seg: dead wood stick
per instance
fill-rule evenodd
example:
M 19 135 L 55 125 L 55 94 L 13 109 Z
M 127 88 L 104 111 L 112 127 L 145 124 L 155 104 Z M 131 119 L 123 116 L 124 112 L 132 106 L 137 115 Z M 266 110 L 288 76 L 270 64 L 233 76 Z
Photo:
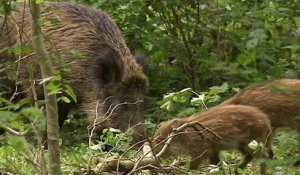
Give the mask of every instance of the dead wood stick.
M 29 131 L 30 130 L 21 131 L 17 131 L 9 127 L 3 126 L 1 127 L 7 132 L 13 135 L 20 136 L 25 136 Z
M 153 153 L 149 143 L 148 142 L 144 145 L 143 150 L 144 155 L 141 158 L 127 159 L 114 158 L 110 159 L 100 159 L 100 163 L 98 163 L 96 167 L 92 170 L 97 173 L 103 172 L 114 171 L 117 169 L 121 172 L 135 172 L 136 170 L 147 169 L 152 169 L 160 165 L 158 161 L 157 162 L 157 158 L 161 157 L 168 147 L 176 135 L 181 134 L 184 129 L 188 127 L 192 127 L 196 130 L 199 131 L 203 131 L 205 130 L 212 134 L 219 139 L 223 139 L 220 136 L 209 128 L 205 126 L 199 122 L 188 122 L 176 128 L 173 128 L 171 132 L 167 138 L 165 143 L 163 147 L 160 151 L 160 152 L 155 155 Z M 167 167 L 163 167 L 159 169 L 163 169 L 168 169 Z M 202 128 L 202 129 L 197 128 L 196 126 L 198 126 Z
M 220 136 L 212 130 L 209 128 L 205 126 L 199 122 L 195 122 L 195 124 L 203 128 L 205 128 L 203 129 L 207 131 L 216 137 L 221 140 L 223 138 Z M 194 128 L 197 130 L 199 129 Z

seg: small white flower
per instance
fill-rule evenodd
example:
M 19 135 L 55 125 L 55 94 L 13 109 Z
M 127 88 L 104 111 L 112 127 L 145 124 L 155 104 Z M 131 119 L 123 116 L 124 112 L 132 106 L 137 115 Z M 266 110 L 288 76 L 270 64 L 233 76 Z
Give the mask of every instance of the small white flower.
M 110 133 L 111 132 L 118 133 L 122 132 L 118 129 L 112 128 L 109 128 Z
M 248 144 L 248 147 L 251 149 L 256 150 L 257 149 L 259 145 L 257 141 L 255 140 L 254 140 Z

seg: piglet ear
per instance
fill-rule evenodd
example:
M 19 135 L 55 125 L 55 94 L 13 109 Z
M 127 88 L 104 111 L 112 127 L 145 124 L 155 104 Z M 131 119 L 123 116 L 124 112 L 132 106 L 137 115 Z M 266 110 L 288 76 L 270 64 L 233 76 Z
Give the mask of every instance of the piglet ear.
M 96 60 L 94 68 L 94 75 L 95 75 L 99 85 L 103 87 L 112 86 L 121 81 L 123 72 L 123 63 L 121 59 L 112 49 L 108 48 L 104 48 L 99 54 L 98 52 L 96 57 L 95 55 Z

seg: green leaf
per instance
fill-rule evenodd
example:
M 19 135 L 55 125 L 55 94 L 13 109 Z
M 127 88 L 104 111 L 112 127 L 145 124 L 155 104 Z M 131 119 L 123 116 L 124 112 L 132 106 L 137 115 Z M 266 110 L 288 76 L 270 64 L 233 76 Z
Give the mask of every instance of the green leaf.
M 72 102 L 71 101 L 68 97 L 64 96 L 63 96 L 60 98 L 64 101 L 62 102 L 68 103 Z
M 102 147 L 104 147 L 100 144 L 96 144 L 98 145 L 93 145 L 90 147 L 92 150 L 96 150 L 97 151 L 102 150 Z
M 218 95 L 216 95 L 212 96 L 209 100 L 206 101 L 209 103 L 219 102 L 221 99 L 222 98 Z
M 2 107 L 2 104 L 6 106 L 11 106 L 14 104 L 12 102 L 4 98 L 0 97 L 0 103 Z M 1 107 L 0 109 L 1 111 Z
M 234 87 L 233 89 L 232 87 L 233 92 L 237 93 L 240 92 L 241 89 L 239 88 Z
M 52 95 L 61 93 L 62 89 L 61 88 L 57 88 L 52 90 L 49 89 L 49 91 L 47 95 Z
M 187 108 L 181 111 L 177 114 L 176 115 L 177 117 L 188 116 L 196 112 L 196 109 L 191 107 Z
M 237 59 L 238 63 L 244 66 L 248 65 L 249 64 L 255 60 L 255 53 L 248 53 L 244 54 L 239 54 L 238 58 Z
M 214 95 L 218 93 L 220 88 L 219 86 L 213 86 L 209 88 L 209 90 L 208 94 L 210 95 Z
M 227 84 L 226 82 L 224 83 L 220 86 L 220 88 L 219 92 L 227 92 L 229 88 L 228 82 Z
M 288 46 L 282 47 L 283 48 L 289 49 L 296 50 L 300 49 L 300 45 L 292 45 Z
M 20 46 L 21 45 L 15 45 L 12 47 L 10 47 L 8 52 L 11 53 L 13 53 L 17 55 L 22 55 L 31 54 L 33 51 L 32 47 L 24 45 Z
M 10 137 L 6 137 L 6 142 L 10 145 L 16 150 L 19 152 L 23 151 L 24 149 L 25 144 L 24 143 L 24 138 L 16 136 L 8 136 Z
M 28 108 L 23 108 L 20 112 L 20 114 L 30 116 L 42 116 L 43 114 L 43 113 L 40 109 L 33 107 L 26 107 Z
M 8 122 L 9 122 L 16 119 L 16 114 L 10 111 L 0 111 L 0 117 L 1 115 L 0 120 L 0 124 L 2 124 Z
M 71 72 L 71 68 L 67 67 L 63 67 L 62 71 L 65 72 Z
M 246 48 L 249 48 L 247 49 L 252 48 L 253 48 L 257 46 L 259 41 L 257 38 L 253 38 L 249 40 L 246 42 Z
M 174 95 L 177 95 L 174 93 L 170 93 L 168 94 L 163 96 L 163 100 L 171 100 L 172 99 Z
M 44 1 L 42 0 L 35 0 L 35 3 L 39 5 L 40 4 Z
M 183 89 L 180 91 L 178 92 L 183 93 L 191 93 L 192 92 L 192 88 L 187 88 Z
M 165 109 L 170 112 L 174 111 L 174 105 L 172 101 L 169 101 L 165 102 L 162 106 L 161 104 L 160 108 Z
M 180 98 L 179 94 L 177 94 L 173 96 L 172 100 L 175 102 L 180 102 Z
M 267 36 L 265 29 L 264 29 L 258 28 L 260 29 L 257 29 L 251 32 L 250 35 L 251 37 L 255 38 L 260 42 L 261 42 L 267 39 L 268 38 L 268 34 Z
M 59 75 L 55 75 L 57 76 L 52 77 L 51 81 L 47 84 L 47 89 L 51 91 L 57 91 L 57 89 L 61 89 L 61 84 L 62 86 L 61 81 L 61 76 Z
M 59 25 L 61 23 L 59 19 L 57 18 L 48 17 L 45 19 L 51 23 L 51 24 L 55 25 Z
M 201 94 L 199 97 L 195 97 L 191 99 L 191 104 L 194 105 L 202 105 L 204 101 L 205 97 L 205 94 Z
M 77 97 L 72 87 L 68 85 L 63 86 L 65 87 L 65 90 L 64 90 L 76 103 L 77 101 Z

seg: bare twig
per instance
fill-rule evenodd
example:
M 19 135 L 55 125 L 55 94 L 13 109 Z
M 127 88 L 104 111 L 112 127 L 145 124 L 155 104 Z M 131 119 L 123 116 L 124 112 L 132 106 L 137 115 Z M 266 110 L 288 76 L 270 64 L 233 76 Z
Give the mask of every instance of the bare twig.
M 155 155 L 153 154 L 150 142 L 145 142 L 143 149 L 143 156 L 139 157 L 140 158 L 124 159 L 118 158 L 100 159 L 100 163 L 92 171 L 98 172 L 115 171 L 115 170 L 123 172 L 130 172 L 127 174 L 133 174 L 138 171 L 148 169 L 154 169 L 157 171 L 168 171 L 176 169 L 176 171 L 181 171 L 178 168 L 179 163 L 177 162 L 172 164 L 168 166 L 161 166 L 159 163 L 158 158 L 162 156 L 174 138 L 176 136 L 180 134 L 192 133 L 196 133 L 200 134 L 207 131 L 219 139 L 223 139 L 219 135 L 207 127 L 198 122 L 187 122 L 176 128 L 173 128 L 171 132 L 168 137 L 160 143 L 164 143 L 163 148 Z M 184 131 L 186 127 L 191 127 L 195 129 L 195 131 Z M 195 126 L 201 127 L 200 129 Z M 200 136 L 203 137 L 203 135 Z
M 7 132 L 14 135 L 19 136 L 25 136 L 29 131 L 30 130 L 21 131 L 17 131 L 9 127 L 3 126 L 1 127 Z
M 24 59 L 29 58 L 29 57 L 34 55 L 36 53 L 33 52 L 24 56 L 20 56 L 15 62 L 17 63 Z
M 203 129 L 207 131 L 216 137 L 221 140 L 223 138 L 220 136 L 212 130 L 209 128 L 208 128 L 199 122 L 194 122 L 194 124 L 192 123 L 190 124 L 195 126 L 198 125 L 203 128 L 205 128 Z

